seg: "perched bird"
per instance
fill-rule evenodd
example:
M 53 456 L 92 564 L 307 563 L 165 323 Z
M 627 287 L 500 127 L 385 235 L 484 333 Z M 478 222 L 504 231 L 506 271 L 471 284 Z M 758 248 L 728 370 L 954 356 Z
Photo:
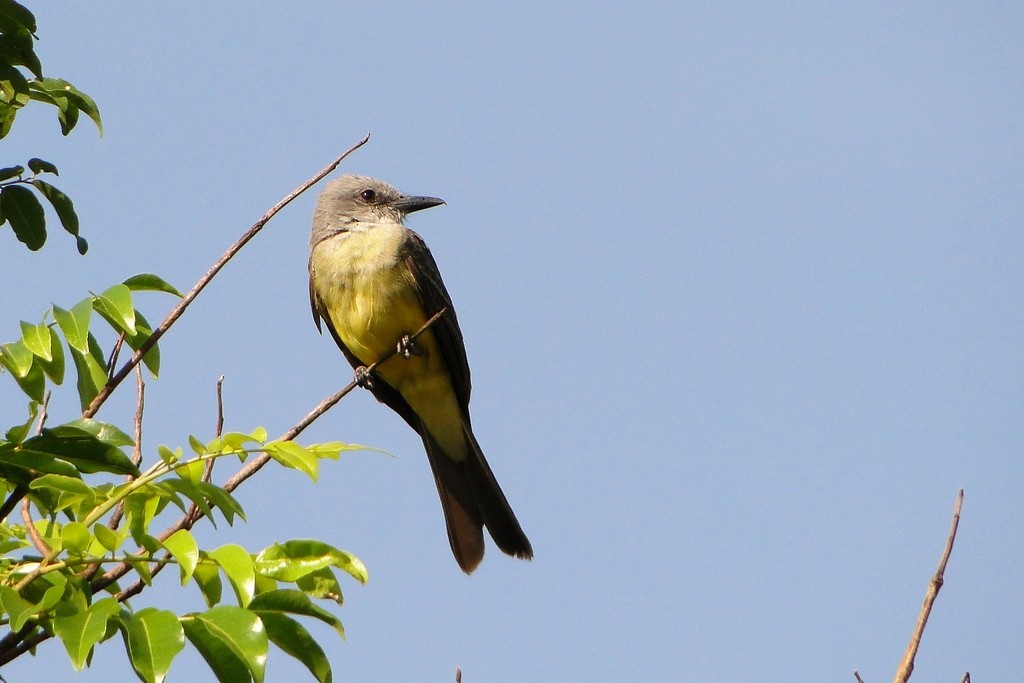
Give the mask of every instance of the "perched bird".
M 318 330 L 323 322 L 358 375 L 377 399 L 397 412 L 422 438 L 435 479 L 445 517 L 450 545 L 460 567 L 468 574 L 476 568 L 484 556 L 484 525 L 502 552 L 521 558 L 532 558 L 532 548 L 492 472 L 472 431 L 469 410 L 471 379 L 463 338 L 451 300 L 432 255 L 421 237 L 403 225 L 406 214 L 445 203 L 440 198 L 404 195 L 388 184 L 370 177 L 346 175 L 329 183 L 318 200 L 313 217 L 309 263 L 311 307 Z M 413 342 L 410 338 L 432 315 L 446 308 L 446 312 Z M 400 351 L 367 375 L 364 369 L 397 347 Z

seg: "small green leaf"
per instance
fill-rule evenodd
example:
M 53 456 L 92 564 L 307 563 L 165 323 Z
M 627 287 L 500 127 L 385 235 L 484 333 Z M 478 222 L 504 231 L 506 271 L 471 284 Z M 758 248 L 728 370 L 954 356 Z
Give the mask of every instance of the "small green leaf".
M 12 178 L 19 177 L 24 173 L 25 169 L 23 166 L 18 165 L 16 166 L 0 168 L 0 182 Z
M 332 672 L 329 661 L 323 649 L 301 624 L 285 614 L 258 612 L 270 640 L 283 651 L 302 663 L 319 683 L 332 683 Z
M 153 329 L 140 311 L 134 310 L 136 334 L 126 336 L 125 341 L 133 350 L 139 350 L 143 344 L 153 333 Z M 160 350 L 158 344 L 153 344 L 145 354 L 142 359 L 143 364 L 148 368 L 154 377 L 158 377 L 160 362 Z
M 0 585 L 0 608 L 9 615 L 10 622 L 9 623 L 10 627 L 13 631 L 17 631 L 21 629 L 30 617 L 32 617 L 37 611 L 36 606 L 23 598 L 16 591 L 6 586 Z
M 319 599 L 329 599 L 342 606 L 344 600 L 342 590 L 332 567 L 324 567 L 296 579 L 295 583 L 296 587 L 309 596 Z
M 318 474 L 318 461 L 315 455 L 300 445 L 292 441 L 278 441 L 269 443 L 264 446 L 265 452 L 275 460 L 284 466 L 304 472 L 315 482 Z
M 179 297 L 183 296 L 181 292 L 172 285 L 168 283 L 157 275 L 148 273 L 141 273 L 128 278 L 123 283 L 133 291 L 158 291 L 172 294 Z
M 268 636 L 262 622 L 253 612 L 239 607 L 229 606 L 217 606 L 201 614 L 192 615 L 182 620 L 186 636 L 204 658 L 219 681 L 245 681 L 249 675 L 258 683 L 263 682 L 268 646 Z
M 42 363 L 35 360 L 29 368 L 27 373 L 23 376 L 13 375 L 16 382 L 24 393 L 31 399 L 39 402 L 43 401 L 45 393 L 45 378 Z
M 54 317 L 68 342 L 70 346 L 84 354 L 89 352 L 89 335 L 90 321 L 93 309 L 92 298 L 90 297 L 76 304 L 69 312 L 57 306 L 53 306 Z
M 172 466 L 180 460 L 182 456 L 181 448 L 173 450 L 163 444 L 159 444 L 157 447 L 158 454 L 162 461 L 169 466 Z
M 51 184 L 37 178 L 30 181 L 33 186 L 49 201 L 65 230 L 72 235 L 79 236 L 79 220 L 72 201 L 66 194 Z
M 24 422 L 8 429 L 3 437 L 14 445 L 19 445 L 27 436 L 32 425 L 39 413 L 40 404 L 35 401 L 29 401 L 28 408 L 28 417 Z
M 369 578 L 362 562 L 352 555 L 320 541 L 309 539 L 297 539 L 275 544 L 260 552 L 256 558 L 256 568 L 260 573 L 282 581 L 294 582 L 299 578 L 323 567 L 336 566 L 363 583 Z
M 0 207 L 18 239 L 33 251 L 40 249 L 44 244 L 46 239 L 45 220 L 42 206 L 39 201 L 31 191 L 21 185 L 10 185 L 0 188 Z
M 56 616 L 53 620 L 53 629 L 64 645 L 75 669 L 82 670 L 93 648 L 104 636 L 107 628 L 107 620 L 119 611 L 119 603 L 112 598 L 102 598 L 84 611 L 66 616 Z
M 92 435 L 102 442 L 115 447 L 130 446 L 134 446 L 134 439 L 127 434 L 115 425 L 90 418 L 79 418 L 67 423 L 65 425 L 88 433 Z
M 59 175 L 57 167 L 50 162 L 37 158 L 31 158 L 27 163 L 28 167 L 34 174 L 45 173 L 50 173 L 55 175 Z
M 187 529 L 179 529 L 163 542 L 164 547 L 174 556 L 178 563 L 180 571 L 182 585 L 186 584 L 193 575 L 199 560 L 199 547 L 193 535 Z
M 126 626 L 126 638 L 129 655 L 133 667 L 141 679 L 147 683 L 159 683 L 164 680 L 174 658 L 184 647 L 184 629 L 177 616 L 171 611 L 152 608 L 144 608 L 128 618 Z
M 0 359 L 5 367 L 16 377 L 26 377 L 31 370 L 34 362 L 34 354 L 23 339 L 12 343 L 4 343 L 0 348 Z
M 98 522 L 93 525 L 93 532 L 96 538 L 106 550 L 113 553 L 117 551 L 127 537 L 127 532 L 121 530 L 120 532 L 112 530 L 102 523 Z
M 17 30 L 18 28 L 22 28 L 32 34 L 36 33 L 37 27 L 35 18 L 31 12 L 19 3 L 11 1 L 0 4 L 0 19 L 2 19 L 2 27 L 5 32 Z
M 257 595 L 249 605 L 249 609 L 253 610 L 262 617 L 264 613 L 277 612 L 313 617 L 333 627 L 344 638 L 344 630 L 340 621 L 336 616 L 312 602 L 307 594 L 301 591 L 289 589 L 280 589 Z
M 81 406 L 83 410 L 88 407 L 92 400 L 106 383 L 107 379 L 107 368 L 98 344 L 92 334 L 88 334 L 89 352 L 83 353 L 73 346 L 70 350 L 75 363 L 77 374 L 77 386 Z
M 94 308 L 118 331 L 123 331 L 128 335 L 136 335 L 135 322 L 135 311 L 131 297 L 131 291 L 125 284 L 115 284 L 94 298 Z
M 217 562 L 219 566 L 223 569 L 235 591 L 240 606 L 247 606 L 253 598 L 255 591 L 255 567 L 252 558 L 244 548 L 235 544 L 227 544 L 209 552 L 209 557 Z
M 22 334 L 22 340 L 30 351 L 36 356 L 47 361 L 52 360 L 51 341 L 48 327 L 44 322 L 37 325 L 30 324 L 24 321 L 20 321 L 20 326 Z
M 204 455 L 207 453 L 206 446 L 198 438 L 193 435 L 189 435 L 188 440 L 189 440 L 189 444 L 193 451 L 198 455 Z
M 141 474 L 138 468 L 120 449 L 102 441 L 85 430 L 69 425 L 60 425 L 51 429 L 43 429 L 39 435 L 26 440 L 20 448 L 24 451 L 32 451 L 55 456 L 72 464 L 85 473 L 104 472 L 137 476 Z
M 88 549 L 92 539 L 89 529 L 86 525 L 80 522 L 72 521 L 66 523 L 61 530 L 61 544 L 64 549 L 72 553 L 81 553 Z
M 222 583 L 218 565 L 213 561 L 208 559 L 205 553 L 200 552 L 201 560 L 196 566 L 193 577 L 200 589 L 205 601 L 208 606 L 212 607 L 220 603 L 222 595 Z
M 50 351 L 52 358 L 48 362 L 40 358 L 39 362 L 44 372 L 54 383 L 59 384 L 63 382 L 65 371 L 65 357 L 62 345 L 56 331 L 51 327 L 47 326 L 47 332 L 50 339 Z

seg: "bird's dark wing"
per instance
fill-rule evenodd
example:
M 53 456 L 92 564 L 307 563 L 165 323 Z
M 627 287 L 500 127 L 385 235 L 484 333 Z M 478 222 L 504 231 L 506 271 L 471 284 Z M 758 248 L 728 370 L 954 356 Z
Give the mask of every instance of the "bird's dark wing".
M 471 390 L 470 371 L 463 338 L 451 298 L 444 284 L 435 261 L 424 241 L 414 232 L 409 230 L 407 239 L 403 247 L 406 265 L 413 275 L 418 286 L 421 304 L 428 318 L 446 307 L 448 311 L 432 325 L 431 330 L 435 336 L 451 377 L 456 394 L 468 423 L 468 408 Z

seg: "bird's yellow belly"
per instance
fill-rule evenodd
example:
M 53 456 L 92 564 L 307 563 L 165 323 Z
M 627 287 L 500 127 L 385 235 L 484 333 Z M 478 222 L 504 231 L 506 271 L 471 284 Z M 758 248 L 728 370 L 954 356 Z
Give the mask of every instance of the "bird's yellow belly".
M 353 235 L 343 240 L 328 240 L 316 246 L 312 259 L 319 297 L 325 305 L 332 324 L 345 346 L 365 365 L 372 364 L 396 347 L 403 336 L 415 333 L 435 311 L 424 313 L 412 274 L 401 260 L 396 259 L 397 245 L 392 247 L 390 253 L 381 253 L 381 248 L 390 246 L 378 240 L 371 245 L 363 244 Z M 415 353 L 408 359 L 396 355 L 376 368 L 376 375 L 398 391 L 439 443 L 454 457 L 459 457 L 465 449 L 460 407 L 452 387 L 452 382 L 433 331 L 427 330 L 415 340 Z

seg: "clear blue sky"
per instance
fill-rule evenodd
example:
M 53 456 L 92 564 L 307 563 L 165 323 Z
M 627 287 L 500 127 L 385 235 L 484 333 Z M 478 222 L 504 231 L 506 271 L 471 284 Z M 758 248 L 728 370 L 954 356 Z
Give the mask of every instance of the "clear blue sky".
M 58 229 L 42 252 L 31 255 L 0 231 L 0 339 L 10 340 L 53 301 L 65 305 L 138 271 L 152 271 L 186 289 L 269 206 L 368 132 L 374 138 L 343 167 L 449 202 L 409 221 L 430 243 L 458 309 L 474 375 L 473 416 L 477 435 L 537 551 L 532 564 L 506 558 L 493 548 L 471 578 L 454 564 L 422 446 L 401 420 L 362 391 L 321 419 L 303 438 L 372 444 L 395 455 L 357 454 L 325 467 L 318 486 L 293 472 L 270 468 L 238 492 L 250 523 L 202 536 L 209 547 L 235 541 L 254 549 L 291 537 L 315 536 L 356 553 L 369 565 L 371 582 L 346 591 L 347 643 L 319 628 L 339 680 L 450 681 L 458 664 L 469 681 L 852 681 L 855 668 L 871 683 L 892 679 L 941 551 L 958 487 L 967 491 L 960 533 L 912 680 L 1016 680 L 1024 669 L 1024 304 L 1024 9 L 1013 3 L 790 4 L 778 9 L 747 3 L 326 3 L 170 4 L 34 2 L 44 68 L 89 92 L 100 105 L 107 132 L 99 139 L 88 123 L 63 140 L 48 108 L 28 110 L 0 149 L 4 166 L 37 155 L 57 163 L 92 247 L 84 259 Z M 163 376 L 148 385 L 147 452 L 213 432 L 215 379 L 223 373 L 228 428 L 279 433 L 351 377 L 340 352 L 313 327 L 307 301 L 306 244 L 314 192 L 276 217 L 163 341 Z M 6 681 L 66 680 L 72 669 L 56 641 L 3 670 Z M 126 680 L 132 675 L 120 645 L 111 642 L 76 681 Z M 198 608 L 197 591 L 168 585 L 135 601 Z M 210 673 L 190 649 L 172 671 L 171 680 L 207 680 Z M 292 680 L 304 671 L 285 654 L 271 652 L 268 681 Z M 99 417 L 126 421 L 131 390 Z M 0 386 L 3 415 L 22 410 L 12 386 Z M 150 295 L 143 311 L 159 320 L 171 302 Z M 75 417 L 74 403 L 55 404 L 53 421 Z

